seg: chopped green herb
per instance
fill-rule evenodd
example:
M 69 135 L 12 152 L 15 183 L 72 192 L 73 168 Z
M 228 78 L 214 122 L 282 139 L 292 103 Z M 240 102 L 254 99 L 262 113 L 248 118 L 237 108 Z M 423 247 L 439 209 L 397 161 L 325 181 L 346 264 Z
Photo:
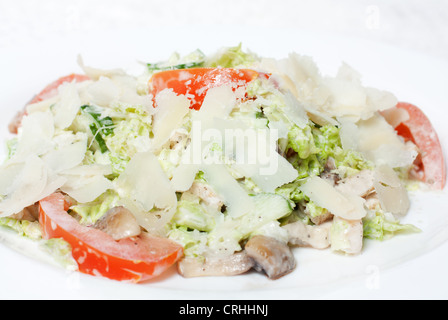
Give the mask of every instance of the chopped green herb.
M 192 68 L 201 67 L 204 65 L 204 61 L 201 61 L 197 62 L 183 63 L 171 66 L 163 66 L 159 63 L 147 63 L 147 67 L 149 71 L 161 71 L 168 70 L 187 69 Z
M 107 136 L 113 134 L 114 124 L 111 118 L 107 116 L 105 117 L 101 117 L 101 112 L 98 108 L 89 105 L 80 106 L 82 111 L 87 114 L 90 115 L 93 121 L 89 126 L 94 138 L 97 142 L 102 153 L 108 152 L 108 149 L 103 137 L 103 136 Z

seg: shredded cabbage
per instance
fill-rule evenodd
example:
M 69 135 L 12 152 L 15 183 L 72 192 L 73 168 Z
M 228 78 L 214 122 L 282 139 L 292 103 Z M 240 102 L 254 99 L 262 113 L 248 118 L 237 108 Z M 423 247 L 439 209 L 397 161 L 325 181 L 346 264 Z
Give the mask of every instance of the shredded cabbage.
M 397 234 L 416 233 L 421 232 L 421 230 L 415 226 L 411 224 L 402 224 L 391 214 L 383 211 L 377 210 L 379 211 L 373 211 L 366 216 L 363 220 L 363 233 L 365 238 L 382 241 L 390 238 Z
M 249 66 L 253 64 L 257 61 L 257 57 L 252 53 L 247 53 L 242 50 L 242 45 L 241 43 L 237 46 L 233 47 L 223 48 L 214 55 L 208 58 L 205 63 L 205 66 L 210 67 L 220 67 L 227 68 L 242 67 Z
M 20 235 L 35 240 L 41 239 L 41 232 L 40 225 L 37 221 L 33 222 L 26 220 L 21 221 L 13 218 L 4 217 L 0 219 L 0 226 L 7 227 L 15 231 Z

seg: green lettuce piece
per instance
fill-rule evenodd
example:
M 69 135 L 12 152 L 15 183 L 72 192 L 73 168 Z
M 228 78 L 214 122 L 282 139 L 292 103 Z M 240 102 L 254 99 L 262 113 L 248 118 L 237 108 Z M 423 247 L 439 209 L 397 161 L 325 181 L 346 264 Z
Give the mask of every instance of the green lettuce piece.
M 145 111 L 143 107 L 137 106 L 130 106 L 120 105 L 113 108 L 110 114 L 110 116 L 114 123 L 114 129 L 113 134 L 104 137 L 104 139 L 110 152 L 109 157 L 112 167 L 112 171 L 117 176 L 123 172 L 127 164 L 135 153 L 147 150 L 150 142 L 150 137 L 152 133 L 152 117 Z
M 294 125 L 289 129 L 288 136 L 286 158 L 298 172 L 298 178 L 293 182 L 280 187 L 276 191 L 277 194 L 281 194 L 291 201 L 295 203 L 296 207 L 306 210 L 311 219 L 327 213 L 327 210 L 318 206 L 302 193 L 298 188 L 305 182 L 308 177 L 320 175 L 324 170 L 326 162 L 330 157 L 335 160 L 336 172 L 342 177 L 348 176 L 356 173 L 364 169 L 372 169 L 373 165 L 368 161 L 358 152 L 351 150 L 343 150 L 340 139 L 339 128 L 331 125 L 318 126 L 311 122 L 303 128 Z M 287 150 L 294 150 L 292 154 Z
M 213 217 L 200 203 L 200 198 L 189 193 L 184 193 L 179 202 L 178 203 L 177 210 L 171 222 L 178 226 L 182 226 L 191 229 L 195 229 L 201 231 L 208 231 L 212 230 L 215 224 Z
M 18 233 L 19 235 L 35 240 L 41 239 L 42 233 L 40 225 L 37 221 L 33 222 L 26 220 L 19 220 L 7 217 L 2 217 L 0 220 L 0 226 L 8 227 Z
M 310 176 L 318 176 L 324 169 L 324 168 L 323 164 L 319 161 L 318 156 L 314 154 L 305 159 L 297 159 L 293 163 L 294 168 L 298 171 L 298 178 L 301 179 L 306 178 Z
M 208 236 L 208 246 L 216 252 L 225 252 L 229 253 L 241 250 L 241 241 L 247 239 L 254 234 L 261 233 L 263 229 L 267 227 L 268 224 L 275 223 L 281 219 L 286 217 L 291 214 L 292 208 L 289 201 L 281 195 L 270 193 L 260 193 L 252 197 L 255 205 L 255 209 L 239 217 L 233 217 L 226 214 L 213 230 L 211 230 Z
M 74 211 L 81 217 L 80 222 L 82 224 L 86 224 L 90 225 L 95 223 L 97 221 L 110 209 L 118 205 L 120 199 L 118 195 L 111 190 L 109 190 L 103 194 L 95 200 L 91 202 L 77 205 L 71 207 L 70 210 Z
M 338 153 L 334 153 L 334 157 L 338 173 L 342 178 L 353 175 L 364 169 L 368 169 L 372 170 L 374 167 L 373 163 L 363 157 L 361 153 L 351 150 L 342 150 Z
M 349 221 L 344 219 L 334 219 L 331 226 L 330 230 L 331 246 L 332 251 L 339 251 L 346 252 L 351 246 L 349 237 L 347 237 L 347 233 L 351 226 Z
M 307 213 L 311 218 L 315 218 L 317 217 L 328 213 L 328 210 L 317 205 L 313 202 L 311 201 L 307 201 L 306 204 Z
M 240 221 L 237 228 L 245 238 L 247 237 L 267 223 L 278 220 L 287 216 L 291 213 L 293 209 L 289 201 L 282 196 L 272 193 L 261 193 L 252 197 L 255 204 L 255 210 L 236 219 Z
M 51 239 L 45 240 L 40 243 L 40 247 L 45 251 L 49 253 L 57 263 L 69 270 L 77 270 L 78 266 L 72 255 L 72 248 L 69 243 L 64 240 L 60 238 L 53 238 Z
M 318 127 L 311 123 L 302 129 L 294 125 L 288 133 L 288 143 L 287 147 L 295 151 L 296 155 L 290 156 L 288 159 L 299 172 L 299 178 L 318 175 L 323 171 L 327 161 L 330 157 L 334 159 L 337 173 L 342 177 L 350 176 L 364 169 L 373 169 L 373 164 L 362 156 L 358 151 L 343 149 L 340 140 L 339 128 L 335 126 L 329 125 Z
M 5 162 L 12 158 L 16 152 L 18 143 L 18 139 L 17 136 L 6 141 L 6 149 L 7 149 Z
M 392 236 L 403 233 L 414 233 L 421 232 L 421 230 L 413 225 L 409 224 L 401 224 L 398 220 L 394 218 L 392 214 L 387 214 L 381 211 L 377 211 L 374 213 L 369 215 L 363 219 L 363 231 L 364 237 L 369 239 L 380 240 L 380 241 L 391 238 Z
M 281 195 L 287 199 L 288 199 L 293 202 L 295 207 L 295 204 L 308 199 L 305 195 L 299 188 L 305 181 L 306 180 L 301 179 L 297 179 L 297 180 L 279 187 L 276 189 L 275 193 Z
M 130 161 L 130 157 L 121 155 L 116 153 L 109 153 L 109 158 L 112 171 L 112 173 L 116 176 L 120 175 L 125 169 L 128 162 Z
M 306 211 L 306 216 L 304 212 L 300 219 L 303 223 L 311 224 L 311 220 L 308 218 L 315 218 L 321 215 L 327 214 L 327 210 L 317 205 L 306 196 L 299 188 L 307 179 L 299 179 L 293 182 L 282 186 L 276 189 L 276 194 L 282 195 L 292 203 L 292 208 L 300 209 Z
M 195 68 L 204 66 L 205 58 L 205 54 L 200 50 L 198 49 L 193 52 L 183 57 L 182 57 L 176 52 L 173 53 L 170 58 L 166 61 L 154 63 L 147 63 L 147 67 L 149 72 L 169 70 L 184 69 Z
M 321 149 L 317 146 L 315 133 L 313 134 L 314 130 L 311 124 L 302 129 L 295 125 L 289 130 L 288 135 L 287 149 L 292 150 L 295 152 L 292 156 L 288 156 L 287 159 L 294 167 L 298 172 L 298 179 L 303 179 L 312 176 L 318 176 L 324 169 L 325 160 L 321 159 L 320 154 Z
M 317 129 L 317 127 L 313 132 L 313 134 L 316 147 L 319 149 L 319 156 L 324 162 L 330 157 L 334 157 L 336 153 L 341 152 L 342 150 L 342 146 L 340 141 L 339 130 L 336 126 L 329 125 L 325 125 Z
M 67 242 L 59 238 L 55 238 L 46 240 L 42 239 L 42 230 L 39 222 L 37 221 L 19 220 L 7 217 L 2 217 L 0 220 L 0 226 L 1 226 L 14 230 L 18 235 L 29 239 L 35 241 L 41 249 L 50 254 L 53 259 L 63 267 L 73 270 L 77 270 L 77 262 L 73 259 L 71 247 Z
M 248 237 L 252 234 L 267 234 L 284 236 L 284 230 L 282 230 L 277 220 L 290 214 L 292 209 L 287 199 L 279 195 L 271 194 L 260 194 L 254 196 L 255 206 L 255 210 L 240 217 L 232 217 L 225 214 L 218 213 L 215 219 L 213 228 L 208 232 L 201 231 L 197 229 L 192 229 L 185 225 L 178 225 L 174 224 L 168 234 L 169 238 L 181 244 L 184 248 L 184 252 L 186 256 L 202 257 L 205 252 L 211 250 L 217 252 L 230 253 L 241 250 L 240 242 Z
M 288 137 L 289 147 L 295 151 L 298 155 L 300 159 L 306 159 L 314 154 L 318 154 L 320 150 L 316 145 L 314 137 L 311 126 L 307 125 L 303 129 L 298 127 L 299 126 L 294 126 L 290 129 L 288 133 Z
M 244 52 L 242 49 L 242 45 L 241 42 L 238 46 L 232 47 L 224 48 L 215 55 L 208 58 L 205 63 L 205 66 L 210 67 L 220 67 L 227 68 L 242 67 L 246 67 L 251 65 L 257 61 L 257 57 L 253 54 Z
M 321 163 L 325 164 L 325 163 L 330 156 L 335 160 L 335 164 L 337 169 L 337 173 L 342 177 L 353 175 L 364 169 L 373 169 L 373 165 L 371 162 L 364 158 L 362 154 L 356 151 L 348 149 L 343 149 L 340 139 L 340 129 L 335 126 L 328 125 L 320 127 L 318 130 L 314 130 L 314 135 L 316 143 L 316 147 L 320 149 L 319 155 Z
M 191 230 L 184 226 L 178 226 L 172 228 L 168 233 L 168 238 L 178 243 L 183 246 L 185 256 L 190 257 L 201 257 L 206 250 L 207 244 L 207 233 L 196 230 Z
M 271 103 L 275 105 L 284 105 L 284 101 L 282 99 L 279 91 L 274 87 L 272 83 L 267 81 L 266 79 L 257 78 L 248 83 L 246 87 L 246 92 L 249 98 L 254 98 L 261 97 L 268 100 Z

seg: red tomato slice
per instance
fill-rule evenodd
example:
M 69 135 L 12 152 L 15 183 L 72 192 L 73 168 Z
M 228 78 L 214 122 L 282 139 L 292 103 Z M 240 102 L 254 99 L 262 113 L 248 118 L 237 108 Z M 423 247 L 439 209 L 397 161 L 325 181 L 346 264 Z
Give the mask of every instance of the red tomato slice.
M 39 221 L 43 230 L 44 239 L 61 238 L 68 242 L 72 248 L 72 255 L 78 265 L 80 272 L 96 276 L 102 276 L 114 280 L 134 282 L 141 282 L 158 276 L 180 259 L 183 254 L 183 247 L 169 239 L 153 236 L 145 233 L 138 236 L 117 241 L 107 234 L 97 229 L 80 225 L 75 219 L 66 212 L 68 206 L 62 194 L 55 193 L 39 202 Z
M 417 107 L 409 103 L 399 102 L 396 107 L 406 110 L 409 115 L 409 119 L 399 124 L 395 129 L 399 135 L 403 137 L 407 141 L 412 141 L 420 150 L 420 154 L 416 161 L 417 173 L 417 177 L 435 189 L 443 189 L 446 183 L 446 166 L 441 145 L 436 132 L 427 116 Z
M 168 88 L 172 89 L 177 94 L 181 94 L 186 95 L 191 101 L 191 109 L 199 110 L 201 106 L 208 89 L 224 85 L 230 85 L 235 89 L 242 86 L 258 77 L 258 72 L 248 69 L 218 68 L 192 68 L 188 69 L 168 70 L 155 73 L 151 78 L 149 82 L 150 92 L 155 96 L 164 89 Z

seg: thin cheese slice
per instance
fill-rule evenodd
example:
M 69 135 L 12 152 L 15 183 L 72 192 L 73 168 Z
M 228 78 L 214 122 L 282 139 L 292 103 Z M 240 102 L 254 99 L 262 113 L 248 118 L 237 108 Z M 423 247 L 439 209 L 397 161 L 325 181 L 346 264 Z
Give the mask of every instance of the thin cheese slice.
M 0 217 L 10 216 L 11 215 L 19 212 L 24 208 L 35 203 L 36 201 L 40 200 L 39 197 L 44 190 L 47 183 L 48 176 L 45 164 L 39 157 L 32 155 L 27 158 L 25 162 L 20 168 L 20 170 L 13 180 L 11 185 L 8 189 L 8 194 L 4 195 L 5 197 L 0 203 Z
M 120 194 L 123 194 L 124 197 L 129 197 L 133 200 L 141 204 L 144 210 L 148 211 L 156 207 L 161 209 L 175 206 L 177 202 L 176 194 L 171 185 L 156 156 L 151 152 L 146 152 L 142 153 L 138 153 L 130 160 L 125 170 L 116 181 L 116 185 Z
M 405 216 L 410 207 L 410 202 L 407 191 L 394 170 L 386 165 L 380 165 L 375 169 L 374 176 L 374 180 L 373 184 L 382 208 L 386 211 L 398 216 Z
M 236 93 L 233 91 L 231 86 L 226 85 L 221 86 L 212 88 L 210 88 L 207 92 L 200 109 L 196 112 L 194 112 L 192 120 L 195 121 L 201 121 L 205 125 L 210 124 L 209 121 L 211 121 L 215 118 L 223 119 L 227 118 L 230 113 L 234 107 L 236 103 Z
M 182 163 L 173 170 L 173 176 L 171 180 L 172 185 L 174 190 L 178 192 L 184 192 L 190 189 L 196 176 L 200 169 L 200 165 L 196 164 L 186 163 Z
M 79 202 L 84 203 L 90 202 L 94 200 L 109 189 L 113 188 L 113 183 L 104 176 L 112 173 L 110 166 L 94 164 L 90 165 L 80 165 L 61 171 L 59 174 L 67 180 L 61 188 L 65 192 Z
M 52 141 L 53 136 L 55 131 L 54 126 L 54 118 L 50 111 L 46 112 L 36 112 L 23 117 L 22 126 L 19 130 L 19 141 L 16 152 L 13 159 L 20 160 L 25 158 L 29 155 L 40 155 L 44 154 L 53 148 L 54 143 Z
M 49 169 L 56 173 L 73 168 L 79 165 L 84 159 L 87 148 L 87 135 L 79 133 L 77 137 L 68 133 L 66 138 L 68 142 L 50 151 L 42 157 Z M 80 139 L 77 141 L 74 139 Z
M 308 117 L 306 113 L 306 111 L 304 107 L 294 96 L 289 90 L 284 96 L 285 98 L 285 104 L 284 111 L 286 115 L 294 124 L 303 129 L 308 123 Z
M 229 172 L 224 164 L 210 164 L 202 167 L 201 169 L 204 173 L 205 179 L 219 195 L 223 199 L 225 206 L 226 204 L 228 214 L 233 217 L 238 217 L 254 210 L 255 206 L 253 200 L 243 188 L 238 183 Z
M 297 170 L 284 158 L 277 153 L 277 144 L 278 136 L 276 130 L 262 129 L 256 129 L 248 128 L 245 122 L 237 120 L 215 120 L 214 127 L 221 133 L 219 136 L 223 137 L 218 143 L 223 150 L 226 157 L 232 160 L 232 168 L 243 176 L 251 179 L 260 188 L 265 192 L 273 192 L 280 186 L 295 180 L 298 176 Z
M 64 129 L 70 126 L 78 113 L 80 107 L 82 103 L 78 92 L 78 88 L 75 82 L 68 82 L 61 84 L 58 89 L 60 100 L 53 106 L 52 111 L 54 115 L 55 126 L 59 129 Z
M 173 131 L 179 128 L 183 119 L 189 111 L 190 101 L 183 95 L 178 95 L 170 89 L 165 89 L 156 96 L 156 101 L 157 105 L 156 112 L 154 115 L 153 129 L 154 137 L 151 142 L 152 144 L 152 150 L 156 152 L 168 141 Z
M 75 176 L 65 175 L 67 177 L 67 181 L 61 188 L 62 191 L 66 193 L 80 203 L 87 203 L 95 200 L 102 194 L 113 187 L 112 182 L 103 176 L 101 175 L 86 176 L 84 175 Z
M 359 151 L 363 152 L 367 157 L 369 159 L 379 165 L 385 164 L 393 168 L 410 166 L 413 163 L 418 153 L 415 147 L 410 144 L 406 144 L 398 137 L 396 132 L 392 126 L 380 115 L 376 115 L 365 121 L 359 121 L 357 125 L 358 129 L 358 135 L 357 133 Z
M 336 216 L 349 220 L 358 220 L 363 218 L 366 214 L 364 207 L 364 200 L 360 197 L 353 194 L 345 194 L 337 190 L 322 178 L 316 176 L 308 179 L 306 183 L 300 187 L 300 190 L 316 204 L 321 207 L 326 209 Z

